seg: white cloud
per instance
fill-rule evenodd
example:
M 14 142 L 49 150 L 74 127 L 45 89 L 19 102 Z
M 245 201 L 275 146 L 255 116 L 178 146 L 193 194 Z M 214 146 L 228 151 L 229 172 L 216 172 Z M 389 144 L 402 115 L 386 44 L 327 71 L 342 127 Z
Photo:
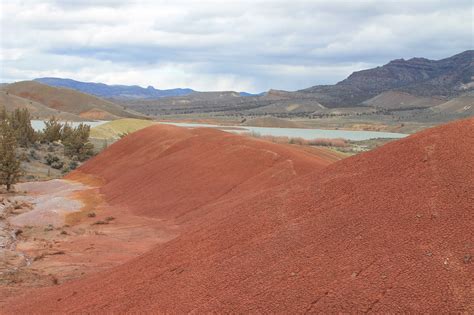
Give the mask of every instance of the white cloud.
M 472 48 L 472 15 L 473 5 L 471 1 L 447 1 L 425 0 L 411 1 L 371 0 L 349 1 L 291 0 L 192 1 L 178 0 L 173 1 L 51 0 L 9 0 L 1 2 L 0 24 L 1 28 L 0 81 L 24 80 L 42 76 L 58 76 L 90 81 L 101 81 L 106 83 L 152 85 L 158 88 L 189 87 L 200 90 L 245 90 L 254 92 L 275 88 L 293 90 L 317 84 L 335 83 L 354 71 L 387 62 L 391 59 L 414 57 L 442 58 Z

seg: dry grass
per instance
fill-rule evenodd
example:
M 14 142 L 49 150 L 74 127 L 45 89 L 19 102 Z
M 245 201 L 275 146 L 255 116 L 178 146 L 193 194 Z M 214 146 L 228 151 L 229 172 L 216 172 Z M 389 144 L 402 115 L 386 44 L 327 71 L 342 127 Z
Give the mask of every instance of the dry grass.
M 318 146 L 335 147 L 340 148 L 349 146 L 349 143 L 345 140 L 341 138 L 336 139 L 322 138 L 317 138 L 309 140 L 304 139 L 300 137 L 271 136 L 266 135 L 262 135 L 258 133 L 254 132 L 244 134 L 251 137 L 263 139 L 274 143 L 285 144 L 293 144 L 307 146 Z

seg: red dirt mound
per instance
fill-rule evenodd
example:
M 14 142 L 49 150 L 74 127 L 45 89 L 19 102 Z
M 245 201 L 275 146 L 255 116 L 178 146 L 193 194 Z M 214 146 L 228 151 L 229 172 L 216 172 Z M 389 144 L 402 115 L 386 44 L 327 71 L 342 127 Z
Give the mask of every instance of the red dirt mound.
M 474 211 L 472 207 L 474 203 L 474 118 L 431 129 L 364 154 L 349 158 L 280 186 L 260 192 L 244 194 L 209 206 L 203 217 L 178 237 L 123 265 L 103 273 L 31 294 L 26 299 L 13 301 L 7 306 L 7 312 L 167 312 L 230 312 L 277 313 L 391 312 L 474 313 Z M 114 184 L 108 168 L 133 169 L 142 175 L 141 189 L 147 189 L 151 178 L 161 174 L 132 159 L 125 165 L 125 152 L 117 152 L 118 166 L 112 159 L 113 148 L 106 159 L 100 156 L 85 167 L 84 171 L 99 171 L 100 162 L 110 161 L 101 172 L 117 190 L 115 200 L 122 202 L 119 192 L 134 188 L 137 183 Z M 146 206 L 154 196 L 158 208 L 164 195 L 158 194 L 142 201 Z M 130 138 L 127 145 L 139 149 L 138 139 Z M 189 171 L 187 164 L 194 163 L 188 160 L 175 160 Z M 155 153 L 150 147 L 150 154 L 170 154 L 165 148 Z M 201 172 L 214 170 L 212 164 Z M 185 141 L 194 141 L 190 135 Z M 183 175 L 174 174 L 178 180 Z M 151 213 L 151 207 L 143 212 Z
M 110 147 L 101 154 L 87 163 L 68 178 L 80 180 L 81 173 L 93 174 L 104 179 L 106 183 L 100 190 L 111 205 L 126 206 L 136 214 L 167 219 L 182 218 L 194 218 L 194 212 L 209 204 L 254 193 L 286 182 L 300 175 L 322 168 L 342 157 L 328 150 L 310 153 L 292 146 L 283 146 L 211 129 L 187 129 L 165 125 L 156 125 L 136 132 Z

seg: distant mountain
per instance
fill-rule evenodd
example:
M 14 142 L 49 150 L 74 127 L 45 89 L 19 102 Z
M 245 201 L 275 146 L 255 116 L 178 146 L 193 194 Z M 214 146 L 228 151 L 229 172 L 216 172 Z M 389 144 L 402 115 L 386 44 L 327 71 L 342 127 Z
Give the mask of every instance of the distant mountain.
M 155 99 L 164 97 L 183 96 L 196 92 L 191 89 L 182 89 L 182 88 L 162 90 L 156 89 L 151 86 L 145 88 L 135 85 L 131 86 L 123 85 L 108 85 L 101 83 L 80 82 L 70 79 L 48 77 L 35 79 L 35 81 L 55 87 L 61 87 L 73 89 L 82 92 L 104 98 L 125 99 Z
M 265 92 L 253 94 L 254 93 L 243 92 L 239 92 L 239 95 L 243 97 L 251 97 L 260 96 L 265 94 Z
M 322 104 L 329 107 L 338 107 L 358 105 L 369 99 L 387 91 L 396 91 L 409 93 L 416 96 L 429 97 L 443 97 L 450 99 L 474 88 L 474 50 L 469 50 L 442 60 L 431 60 L 423 58 L 413 58 L 408 60 L 400 59 L 394 60 L 383 66 L 355 72 L 346 79 L 334 85 L 316 86 L 300 91 L 311 95 Z

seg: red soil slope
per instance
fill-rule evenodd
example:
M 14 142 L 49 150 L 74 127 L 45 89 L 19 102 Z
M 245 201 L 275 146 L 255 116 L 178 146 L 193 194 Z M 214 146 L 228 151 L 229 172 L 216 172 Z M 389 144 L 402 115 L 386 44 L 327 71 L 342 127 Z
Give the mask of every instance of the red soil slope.
M 197 216 L 194 212 L 201 210 L 203 206 L 231 198 L 238 198 L 284 183 L 300 175 L 322 168 L 342 157 L 328 150 L 322 150 L 316 154 L 297 149 L 293 146 L 283 146 L 211 129 L 188 129 L 164 125 L 156 125 L 139 131 L 114 144 L 101 154 L 80 168 L 79 172 L 74 173 L 68 178 L 81 180 L 81 173 L 91 174 L 103 178 L 106 183 L 100 190 L 111 205 L 127 206 L 135 214 L 165 219 L 186 218 L 193 218 Z
M 474 312 L 474 211 L 472 206 L 474 202 L 474 118 L 427 130 L 402 140 L 390 143 L 376 150 L 344 160 L 280 186 L 261 192 L 244 194 L 210 206 L 204 214 L 180 236 L 125 264 L 107 272 L 31 294 L 27 299 L 18 299 L 7 306 L 6 312 L 98 312 L 105 311 L 126 312 L 266 312 L 297 313 L 308 312 L 432 312 Z M 120 194 L 136 184 L 118 183 L 110 184 L 110 193 L 117 188 L 113 201 L 122 202 Z M 112 182 L 113 174 L 106 169 L 117 167 L 111 155 L 106 160 L 110 161 L 100 173 Z M 151 177 L 161 175 L 149 167 L 140 187 L 147 189 Z M 86 166 L 85 171 L 99 171 L 101 156 Z M 159 215 L 167 215 L 160 199 L 164 195 L 155 195 Z M 128 166 L 141 174 L 144 166 L 131 160 Z M 122 152 L 116 159 L 124 164 L 126 152 Z M 140 143 L 128 143 L 132 148 L 139 149 Z M 145 210 L 135 209 L 152 215 L 152 207 Z M 177 160 L 184 166 L 192 162 Z M 151 202 L 145 197 L 143 204 Z

